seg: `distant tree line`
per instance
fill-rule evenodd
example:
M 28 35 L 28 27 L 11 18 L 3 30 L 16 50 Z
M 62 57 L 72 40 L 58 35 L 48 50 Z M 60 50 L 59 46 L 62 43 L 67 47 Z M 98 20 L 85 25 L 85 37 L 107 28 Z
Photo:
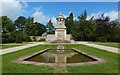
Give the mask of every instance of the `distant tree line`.
M 7 43 L 16 42 L 21 43 L 23 41 L 27 41 L 27 42 L 31 41 L 30 37 L 28 36 L 41 36 L 46 30 L 46 29 L 45 25 L 41 24 L 37 22 L 33 22 L 34 18 L 33 20 L 33 17 L 24 18 L 26 17 L 23 16 L 19 16 L 13 23 L 12 20 L 10 20 L 7 16 L 1 16 L 0 19 L 2 23 L 2 32 L 1 30 L 2 38 L 2 43 Z
M 85 9 L 77 18 L 79 19 L 75 21 L 73 13 L 70 13 L 68 17 L 65 20 L 65 24 L 67 29 L 67 33 L 72 35 L 72 37 L 71 39 L 82 41 L 92 41 L 115 42 L 120 42 L 120 24 L 118 20 L 119 19 L 113 20 L 115 21 L 110 21 L 110 20 L 109 16 L 104 16 L 104 14 L 100 15 L 102 16 L 94 20 L 94 16 L 92 16 L 88 21 L 87 18 L 87 13 Z M 2 29 L 0 34 L 2 35 L 2 43 L 6 43 L 17 42 L 19 43 L 23 41 L 27 41 L 27 42 L 31 41 L 30 37 L 28 36 L 40 36 L 45 32 L 47 32 L 49 34 L 54 34 L 55 27 L 54 26 L 51 20 L 51 18 L 46 25 L 40 24 L 42 23 L 34 22 L 34 18 L 32 17 L 25 18 L 24 16 L 19 16 L 14 22 L 11 20 L 6 16 L 1 16 L 0 18 L 0 22 L 2 22 Z
M 88 21 L 87 18 L 87 14 L 85 9 L 82 14 L 79 17 L 78 15 L 78 20 L 74 20 L 73 17 L 74 19 L 73 13 L 70 13 L 68 17 L 66 18 L 65 23 L 65 24 L 67 28 L 67 33 L 71 34 L 72 35 L 72 39 L 82 41 L 94 41 L 109 42 L 120 42 L 120 22 L 119 24 L 118 20 L 110 21 L 110 20 L 109 16 L 104 16 L 104 14 L 100 15 L 102 16 L 96 19 L 95 20 L 93 15 Z

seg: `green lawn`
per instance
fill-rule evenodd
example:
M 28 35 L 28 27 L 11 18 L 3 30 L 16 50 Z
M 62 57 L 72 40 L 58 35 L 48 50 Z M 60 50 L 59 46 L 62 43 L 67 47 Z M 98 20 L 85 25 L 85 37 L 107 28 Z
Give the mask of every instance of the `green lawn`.
M 82 45 L 66 45 L 66 47 L 73 47 L 82 51 L 90 54 L 96 56 L 100 58 L 102 58 L 107 62 L 105 63 L 93 65 L 82 66 L 74 67 L 67 67 L 68 71 L 74 73 L 118 73 L 118 54 L 110 52 L 109 52 L 102 50 L 91 47 L 86 46 Z
M 118 71 L 118 54 L 109 52 L 102 50 L 86 46 L 82 45 L 65 45 L 66 48 L 73 48 L 73 47 L 82 51 L 98 57 L 100 58 L 104 58 L 102 59 L 106 60 L 106 63 L 97 64 L 91 65 L 87 66 L 89 65 L 81 66 L 72 66 L 60 68 L 59 69 L 53 68 L 46 66 L 41 66 L 31 65 L 21 64 L 13 62 L 11 62 L 11 61 L 16 59 L 22 56 L 30 55 L 31 54 L 38 51 L 42 50 L 46 48 L 52 48 L 57 46 L 55 45 L 40 45 L 38 46 L 37 46 L 29 48 L 19 51 L 3 55 L 2 56 L 2 60 L 3 58 L 2 63 L 3 61 L 2 69 L 3 73 L 56 73 L 60 72 L 67 73 L 117 73 Z
M 12 47 L 20 46 L 32 43 L 33 42 L 24 42 L 19 44 L 13 43 L 11 43 L 0 45 L 2 49 L 4 49 Z
M 120 48 L 120 43 L 115 43 L 115 42 L 94 42 L 95 44 L 104 45 L 104 46 L 116 47 L 116 48 Z M 93 43 L 93 42 L 92 42 Z

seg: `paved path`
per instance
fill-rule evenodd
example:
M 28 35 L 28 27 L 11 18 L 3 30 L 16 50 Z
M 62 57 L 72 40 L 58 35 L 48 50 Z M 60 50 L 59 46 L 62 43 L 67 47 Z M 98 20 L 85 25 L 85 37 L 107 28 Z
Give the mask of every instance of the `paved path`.
M 78 44 L 81 44 L 89 46 L 100 49 L 105 50 L 110 52 L 119 53 L 120 55 L 120 49 L 118 48 L 117 48 L 106 46 L 94 44 L 85 42 L 81 43 L 83 42 L 78 42 Z
M 10 53 L 12 52 L 21 50 L 27 48 L 39 45 L 39 44 L 43 44 L 43 42 L 35 42 L 31 44 L 27 44 L 22 46 L 13 47 L 4 49 L 5 50 L 0 50 L 0 55 Z
M 48 43 L 39 42 L 35 42 L 31 44 L 27 44 L 22 46 L 13 47 L 2 50 L 0 50 L 0 55 L 9 53 L 20 50 L 31 47 L 41 44 L 46 44 Z M 120 49 L 118 48 L 111 47 L 99 45 L 86 42 L 78 42 L 74 43 L 71 44 L 81 44 L 93 47 L 104 50 L 111 52 L 118 53 L 120 54 Z

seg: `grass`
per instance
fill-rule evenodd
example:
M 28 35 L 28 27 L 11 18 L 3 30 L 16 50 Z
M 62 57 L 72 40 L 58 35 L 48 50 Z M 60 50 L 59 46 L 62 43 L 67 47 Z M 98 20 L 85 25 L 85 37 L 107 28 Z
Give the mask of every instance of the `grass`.
M 94 42 L 95 44 L 107 46 L 118 48 L 120 48 L 119 43 L 120 45 L 120 43 L 110 42 Z M 92 43 L 93 43 L 93 42 L 92 41 Z
M 2 49 L 10 48 L 13 47 L 20 46 L 32 43 L 33 42 L 25 42 L 21 43 L 18 43 L 20 44 L 14 43 L 9 43 L 0 45 Z
M 53 72 L 53 69 L 49 67 L 45 66 L 39 66 L 31 65 L 21 64 L 13 62 L 10 62 L 14 60 L 15 60 L 20 57 L 22 56 L 29 55 L 35 52 L 42 50 L 46 48 L 46 46 L 49 47 L 54 47 L 54 45 L 49 46 L 45 45 L 39 45 L 41 46 L 37 46 L 25 49 L 24 50 L 11 53 L 3 55 L 2 56 L 2 60 L 3 64 L 2 65 L 2 69 L 3 73 L 49 73 Z
M 102 50 L 90 47 L 82 45 L 66 45 L 66 47 L 73 47 L 87 53 L 98 57 L 103 59 L 107 62 L 105 63 L 93 65 L 80 66 L 74 67 L 67 67 L 68 71 L 74 73 L 118 73 L 118 54 L 110 52 L 109 52 Z
M 2 49 L 10 48 L 13 47 L 20 46 L 22 45 L 0 45 L 1 46 L 2 46 Z
M 65 45 L 66 48 L 75 48 L 87 53 L 98 57 L 103 59 L 106 60 L 106 63 L 96 64 L 92 65 L 76 66 L 71 66 L 65 67 L 61 69 L 60 68 L 58 69 L 53 68 L 46 66 L 40 66 L 32 65 L 28 64 L 30 65 L 16 63 L 14 62 L 10 62 L 22 56 L 30 55 L 31 54 L 38 51 L 42 50 L 46 48 L 52 48 L 57 46 L 55 45 L 40 45 L 38 46 L 37 46 L 29 48 L 19 51 L 3 55 L 2 56 L 2 63 L 3 61 L 2 69 L 3 73 L 60 73 L 58 72 L 67 73 L 117 73 L 118 71 L 118 54 L 109 52 L 102 50 L 90 47 L 83 45 Z

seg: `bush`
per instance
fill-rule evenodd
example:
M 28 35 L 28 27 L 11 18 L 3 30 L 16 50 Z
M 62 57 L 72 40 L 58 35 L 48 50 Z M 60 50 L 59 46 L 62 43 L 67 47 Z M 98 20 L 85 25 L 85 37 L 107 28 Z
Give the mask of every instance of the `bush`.
M 40 38 L 39 42 L 40 40 L 40 42 L 45 41 L 45 38 Z
M 24 34 L 23 37 L 23 41 L 27 42 L 31 42 L 31 39 L 28 35 Z
M 16 38 L 16 36 L 19 36 L 23 34 L 19 31 L 14 30 L 14 32 L 13 30 L 10 34 L 10 36 Z
M 5 33 L 2 33 L 2 43 L 9 43 L 8 38 L 9 40 L 9 35 Z
M 17 36 L 16 39 L 16 43 L 22 43 L 22 37 L 21 36 Z
M 8 39 L 8 42 L 11 43 L 15 42 L 15 38 L 14 38 L 10 36 Z
M 35 35 L 33 38 L 34 41 L 36 41 Z

